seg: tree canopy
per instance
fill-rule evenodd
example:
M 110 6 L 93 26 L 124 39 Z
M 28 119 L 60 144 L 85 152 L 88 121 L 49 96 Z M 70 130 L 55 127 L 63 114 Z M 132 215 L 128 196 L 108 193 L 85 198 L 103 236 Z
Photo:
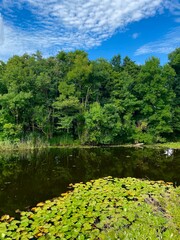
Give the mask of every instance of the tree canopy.
M 31 55 L 25 54 L 22 56 L 14 56 L 5 63 L 0 60 L 0 141 L 4 141 L 8 140 L 14 142 L 21 141 L 38 137 L 49 139 L 59 136 L 69 136 L 75 140 L 79 140 L 83 144 L 111 144 L 144 142 L 145 143 L 164 142 L 171 139 L 176 140 L 180 132 L 180 47 L 169 54 L 169 62 L 162 66 L 159 59 L 154 57 L 150 58 L 143 65 L 139 65 L 126 56 L 123 60 L 119 54 L 115 56 L 109 61 L 102 58 L 93 61 L 89 60 L 86 52 L 78 50 L 71 52 L 60 51 L 56 56 L 45 58 L 38 52 Z

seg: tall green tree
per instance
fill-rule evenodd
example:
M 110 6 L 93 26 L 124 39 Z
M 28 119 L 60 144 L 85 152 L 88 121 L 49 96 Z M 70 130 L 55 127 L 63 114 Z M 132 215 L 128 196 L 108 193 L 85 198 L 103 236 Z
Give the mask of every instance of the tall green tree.
M 174 93 L 172 87 L 172 85 L 175 74 L 174 70 L 168 65 L 161 67 L 159 59 L 153 57 L 147 61 L 144 66 L 142 66 L 141 70 L 138 76 L 138 82 L 136 86 L 136 90 L 138 98 L 141 102 L 140 110 L 136 124 L 137 126 L 137 133 L 135 137 L 136 141 L 154 142 L 158 142 L 165 141 L 166 134 L 172 133 L 172 105 L 174 98 Z
M 138 65 L 127 56 L 123 59 L 122 70 L 126 72 L 135 80 L 136 80 L 138 74 L 139 74 L 141 68 L 142 67 Z
M 139 109 L 139 102 L 138 102 L 136 97 L 133 93 L 133 86 L 134 82 L 132 77 L 131 77 L 127 72 L 123 71 L 117 75 L 114 79 L 112 84 L 110 101 L 116 108 L 121 119 L 122 125 L 121 131 L 119 131 L 119 141 L 121 142 L 132 141 L 132 136 L 134 132 L 135 126 L 135 121 L 134 116 L 137 109 Z
M 119 134 L 121 127 L 121 123 L 119 115 L 115 106 L 111 104 L 105 104 L 103 108 L 98 102 L 96 102 L 91 105 L 89 110 L 85 114 L 85 126 L 83 138 L 84 142 L 92 144 L 110 144 L 114 143 L 115 137 Z
M 121 57 L 119 53 L 118 55 L 116 55 L 112 58 L 110 62 L 112 65 L 114 70 L 118 72 L 122 71 L 121 70 Z
M 7 92 L 6 82 L 3 78 L 3 75 L 5 70 L 6 64 L 2 61 L 0 61 L 0 94 L 3 94 Z
M 74 84 L 69 85 L 65 82 L 60 82 L 59 87 L 59 91 L 60 95 L 53 104 L 53 106 L 55 110 L 55 115 L 54 115 L 57 119 L 57 130 L 61 130 L 60 133 L 66 132 L 66 133 L 70 134 L 74 128 L 75 121 L 77 121 L 78 116 L 80 112 L 81 106 L 79 99 L 75 96 L 75 88 Z
M 31 105 L 30 102 L 32 98 L 30 78 L 30 70 L 25 67 L 26 56 L 21 57 L 15 56 L 7 62 L 5 70 L 3 76 L 3 81 L 6 85 L 6 92 L 0 96 L 1 115 L 4 120 L 5 121 L 1 121 L 2 127 L 6 129 L 6 137 L 8 137 L 8 129 L 11 136 L 12 134 L 12 129 L 19 129 L 19 133 L 14 135 L 20 135 L 20 131 L 23 133 L 27 120 L 29 110 Z
M 93 68 L 90 80 L 91 82 L 92 87 L 91 96 L 91 103 L 95 102 L 99 102 L 103 105 L 107 102 L 110 96 L 110 91 L 114 76 L 114 74 L 117 74 L 113 69 L 112 65 L 106 60 L 102 58 L 101 58 L 94 61 L 92 62 Z
M 176 50 L 169 54 L 169 63 L 171 67 L 175 70 L 176 74 L 175 78 L 174 79 L 173 86 L 173 90 L 175 94 L 175 98 L 173 104 L 173 119 L 172 123 L 175 136 L 178 136 L 180 133 L 180 48 L 177 48 Z
M 82 121 L 82 116 L 83 110 L 85 110 L 88 104 L 89 94 L 91 86 L 89 83 L 89 78 L 92 70 L 92 66 L 90 62 L 87 57 L 86 53 L 82 51 L 77 51 L 73 53 L 75 54 L 69 53 L 67 57 L 63 56 L 65 61 L 67 59 L 70 64 L 69 68 L 68 68 L 66 73 L 60 80 L 58 88 L 59 92 L 59 96 L 53 104 L 55 111 L 55 115 L 57 123 L 57 130 L 63 130 L 68 133 L 72 133 L 75 137 L 76 136 L 80 137 L 80 132 Z

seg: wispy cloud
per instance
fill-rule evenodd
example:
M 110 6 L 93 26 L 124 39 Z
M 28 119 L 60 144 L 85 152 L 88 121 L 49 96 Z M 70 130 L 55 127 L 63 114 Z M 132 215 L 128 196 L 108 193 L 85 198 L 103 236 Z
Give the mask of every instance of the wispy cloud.
M 40 0 L 3 0 L 1 4 L 1 13 L 4 18 L 0 17 L 0 45 L 0 58 L 5 59 L 14 54 L 21 54 L 25 52 L 31 53 L 40 50 L 46 55 L 55 53 L 59 50 L 71 50 L 79 48 L 88 49 L 100 45 L 105 40 L 109 38 L 115 33 L 126 26 L 130 23 L 155 15 L 158 11 L 162 11 L 164 7 L 173 7 L 168 4 L 169 0 L 113 0 L 88 0 L 90 1 L 82 0 L 75 1 L 73 0 L 48 0 L 44 1 Z M 28 14 L 23 14 L 23 12 L 30 13 Z
M 167 1 L 166 4 L 166 9 L 167 7 L 174 16 L 174 20 L 177 22 L 179 22 L 180 20 L 180 4 L 179 0 L 170 0 L 172 1 Z
M 3 44 L 4 40 L 4 28 L 3 19 L 0 13 L 0 45 Z
M 138 49 L 137 50 L 135 53 L 136 56 L 139 55 L 153 53 L 158 53 L 167 54 L 174 50 L 175 48 L 180 46 L 180 27 L 177 27 L 175 28 L 164 36 L 161 40 L 156 41 L 152 42 L 149 43 L 144 45 Z
M 137 39 L 139 37 L 139 33 L 133 33 L 132 36 L 133 39 Z

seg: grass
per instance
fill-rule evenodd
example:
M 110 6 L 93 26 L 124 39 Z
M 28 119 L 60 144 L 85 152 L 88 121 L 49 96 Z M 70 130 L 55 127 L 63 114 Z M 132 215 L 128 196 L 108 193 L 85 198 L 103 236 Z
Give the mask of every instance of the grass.
M 40 138 L 33 139 L 35 140 L 30 139 L 26 141 L 17 141 L 13 142 L 9 141 L 0 141 L 0 151 L 9 150 L 25 150 L 38 149 L 50 147 L 69 147 L 86 148 L 99 147 L 103 147 L 104 145 L 102 146 L 100 145 L 96 146 L 86 145 L 82 145 L 79 140 L 74 140 L 71 136 L 63 135 L 65 136 L 60 136 L 54 137 L 48 141 Z M 149 144 L 151 145 L 141 144 L 133 144 L 113 145 L 106 145 L 108 147 L 138 147 L 143 148 L 141 147 L 158 148 L 165 148 L 180 149 L 180 142 L 166 142 L 168 143 Z
M 152 145 L 153 147 L 168 148 L 176 149 L 180 149 L 180 142 L 169 142 L 165 143 L 157 144 Z
M 63 136 L 58 136 L 54 137 L 51 139 L 49 141 L 50 146 L 81 146 L 81 144 L 79 140 L 74 140 L 71 136 L 67 135 L 61 135 Z
M 37 148 L 39 149 L 48 147 L 49 144 L 48 143 L 44 141 L 39 138 L 40 139 L 36 139 L 36 141 L 29 140 L 25 141 L 9 142 L 11 141 L 0 141 L 0 151 L 9 150 L 29 150 L 33 149 L 32 150 Z

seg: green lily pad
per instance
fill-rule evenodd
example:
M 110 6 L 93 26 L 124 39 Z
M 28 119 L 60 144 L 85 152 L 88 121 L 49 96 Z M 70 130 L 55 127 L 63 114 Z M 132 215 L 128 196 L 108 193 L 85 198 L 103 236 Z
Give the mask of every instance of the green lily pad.
M 84 183 L 79 183 L 71 185 L 74 190 L 61 195 L 60 197 L 40 203 L 29 212 L 22 211 L 20 220 L 13 219 L 7 215 L 1 218 L 0 225 L 0 239 L 66 239 L 93 240 L 98 239 L 102 240 L 115 239 L 151 239 L 155 240 L 162 239 L 178 239 L 180 228 L 180 187 L 173 187 L 173 185 L 162 181 L 148 181 L 131 178 L 117 178 L 107 177 Z

